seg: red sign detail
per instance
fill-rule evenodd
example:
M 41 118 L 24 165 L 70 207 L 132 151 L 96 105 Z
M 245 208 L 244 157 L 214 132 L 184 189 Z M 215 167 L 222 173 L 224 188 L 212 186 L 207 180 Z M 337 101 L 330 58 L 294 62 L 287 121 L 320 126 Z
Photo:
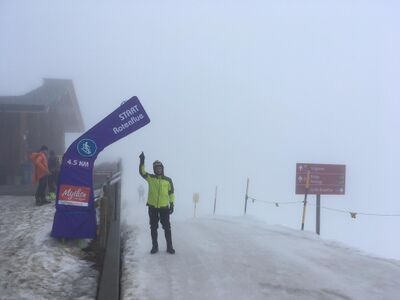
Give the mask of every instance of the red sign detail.
M 75 186 L 67 185 L 61 185 L 60 188 L 59 197 L 59 201 L 78 202 L 84 203 L 88 203 L 89 201 L 90 192 L 90 188 L 88 187 Z
M 346 165 L 317 164 L 298 163 L 296 165 L 296 194 L 306 194 L 345 195 L 345 181 Z M 307 176 L 308 171 L 310 174 L 310 185 L 308 189 L 306 188 Z

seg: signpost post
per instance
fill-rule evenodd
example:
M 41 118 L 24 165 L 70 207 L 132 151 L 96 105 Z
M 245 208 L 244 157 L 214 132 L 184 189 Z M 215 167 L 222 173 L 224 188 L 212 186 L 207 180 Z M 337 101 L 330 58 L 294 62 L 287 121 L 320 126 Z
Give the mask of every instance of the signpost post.
M 306 183 L 306 187 L 304 199 L 303 211 L 302 220 L 301 230 L 303 231 L 304 230 L 305 218 L 306 213 L 307 199 L 308 191 L 310 183 L 310 171 L 307 172 Z
M 304 229 L 305 209 L 308 194 L 316 194 L 316 233 L 320 235 L 320 209 L 321 195 L 345 195 L 345 189 L 346 165 L 321 164 L 297 163 L 296 166 L 296 194 L 305 194 L 302 224 L 302 230 Z
M 194 211 L 194 218 L 196 218 L 196 212 L 197 204 L 199 201 L 199 193 L 194 193 L 193 195 Z
M 319 236 L 320 234 L 320 194 L 317 194 L 316 197 L 316 232 Z

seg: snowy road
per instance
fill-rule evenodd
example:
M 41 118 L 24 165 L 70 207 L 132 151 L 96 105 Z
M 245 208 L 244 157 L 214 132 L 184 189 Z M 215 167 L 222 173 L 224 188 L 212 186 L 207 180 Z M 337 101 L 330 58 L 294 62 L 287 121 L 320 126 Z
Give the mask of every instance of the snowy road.
M 172 222 L 174 246 L 177 251 L 176 255 L 170 255 L 165 252 L 164 236 L 159 237 L 160 252 L 154 255 L 149 254 L 151 244 L 146 220 L 137 217 L 135 225 L 125 227 L 125 256 L 123 282 L 123 299 L 313 299 L 399 299 L 400 291 L 400 261 L 380 259 L 364 255 L 357 251 L 332 242 L 324 241 L 310 233 L 303 233 L 286 228 L 268 225 L 250 218 L 237 217 L 215 218 L 205 218 Z M 159 228 L 159 235 L 163 232 Z

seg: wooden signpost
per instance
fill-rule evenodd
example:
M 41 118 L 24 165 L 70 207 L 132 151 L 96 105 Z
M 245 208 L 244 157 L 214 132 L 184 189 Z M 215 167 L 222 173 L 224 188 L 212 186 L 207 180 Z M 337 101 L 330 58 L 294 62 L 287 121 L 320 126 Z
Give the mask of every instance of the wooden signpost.
M 321 164 L 297 163 L 296 166 L 296 194 L 305 194 L 301 230 L 304 230 L 305 215 L 306 211 L 307 197 L 308 194 L 316 194 L 316 233 L 320 235 L 320 209 L 321 195 L 345 195 L 345 189 L 346 165 Z

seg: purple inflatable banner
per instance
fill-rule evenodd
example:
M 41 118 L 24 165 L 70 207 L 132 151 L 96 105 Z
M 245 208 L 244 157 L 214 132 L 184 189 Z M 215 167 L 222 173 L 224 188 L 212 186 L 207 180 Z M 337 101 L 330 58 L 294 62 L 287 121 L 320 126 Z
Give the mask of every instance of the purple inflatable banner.
M 137 97 L 132 97 L 100 122 L 85 133 L 72 143 L 63 156 L 57 189 L 56 209 L 51 236 L 58 238 L 96 238 L 96 212 L 94 206 L 93 179 L 93 171 L 94 163 L 98 155 L 104 148 L 135 131 L 148 124 L 150 120 Z

